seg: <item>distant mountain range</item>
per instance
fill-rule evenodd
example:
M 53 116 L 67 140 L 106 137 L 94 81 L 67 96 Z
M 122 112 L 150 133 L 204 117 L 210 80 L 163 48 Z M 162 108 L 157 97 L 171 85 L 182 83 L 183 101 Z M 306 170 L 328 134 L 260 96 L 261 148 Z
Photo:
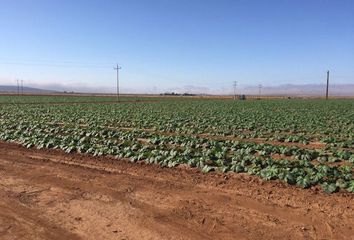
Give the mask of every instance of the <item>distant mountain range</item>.
M 58 93 L 58 91 L 42 89 L 39 88 L 23 87 L 23 92 L 26 93 Z M 18 87 L 16 86 L 12 86 L 0 85 L 0 93 L 17 93 L 18 91 Z M 20 90 L 21 92 L 21 87 Z
M 289 84 L 284 85 L 272 86 L 263 86 L 261 89 L 261 94 L 267 95 L 298 96 L 324 96 L 326 91 L 326 85 L 320 84 L 307 84 L 301 85 Z M 329 96 L 354 96 L 354 84 L 333 84 L 329 86 Z M 259 90 L 259 86 L 250 86 L 239 90 L 242 92 L 245 94 L 258 94 Z
M 258 85 L 241 85 L 236 88 L 236 94 L 254 95 L 258 95 L 261 89 L 261 95 L 274 96 L 324 96 L 326 91 L 326 85 L 322 84 L 285 84 L 281 85 L 263 85 L 260 90 Z M 213 89 L 206 87 L 188 85 L 180 87 L 168 89 L 167 92 L 172 92 L 181 94 L 185 93 L 194 94 L 202 94 L 233 95 L 233 89 L 230 83 L 230 87 L 217 88 Z M 354 84 L 331 84 L 329 87 L 329 96 L 354 96 Z

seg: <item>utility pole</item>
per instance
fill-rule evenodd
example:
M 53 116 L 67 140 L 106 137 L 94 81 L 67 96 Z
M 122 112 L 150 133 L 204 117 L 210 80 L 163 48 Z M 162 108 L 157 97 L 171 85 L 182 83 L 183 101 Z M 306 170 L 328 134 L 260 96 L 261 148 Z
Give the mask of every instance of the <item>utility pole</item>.
M 327 71 L 327 80 L 326 93 L 326 100 L 328 100 L 329 85 L 329 71 Z
M 259 84 L 258 86 L 259 90 L 259 94 L 258 99 L 260 99 L 261 94 L 262 84 Z
M 122 68 L 117 64 L 115 68 L 114 66 L 114 70 L 118 71 L 117 72 L 117 102 L 119 102 L 119 70 Z
M 23 97 L 23 80 L 21 80 L 21 94 Z
M 17 80 L 17 93 L 19 97 L 20 94 L 20 90 L 19 81 L 17 78 L 16 82 Z
M 237 81 L 234 81 L 233 85 L 234 89 L 234 100 L 236 100 L 236 91 Z

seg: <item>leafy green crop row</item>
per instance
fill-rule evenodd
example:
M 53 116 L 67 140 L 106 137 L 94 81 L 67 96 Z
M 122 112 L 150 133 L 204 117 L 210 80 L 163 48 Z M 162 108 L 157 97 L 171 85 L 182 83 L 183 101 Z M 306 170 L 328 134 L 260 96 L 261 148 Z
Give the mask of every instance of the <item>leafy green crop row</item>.
M 69 106 L 33 105 L 29 106 L 15 105 L 0 106 L 0 139 L 20 143 L 27 147 L 48 148 L 59 148 L 69 153 L 74 151 L 94 155 L 110 155 L 118 158 L 127 158 L 133 161 L 143 161 L 167 167 L 173 167 L 179 164 L 186 164 L 192 167 L 198 167 L 204 172 L 215 171 L 245 173 L 256 175 L 266 180 L 277 179 L 306 188 L 320 184 L 322 189 L 328 193 L 340 190 L 354 192 L 353 168 L 354 164 L 354 130 L 354 100 L 333 100 L 329 101 L 309 100 L 245 101 L 200 100 L 178 100 L 174 99 L 159 102 L 114 104 L 88 104 Z M 286 142 L 298 142 L 306 144 L 313 142 L 322 142 L 326 144 L 324 148 L 311 149 L 294 145 L 287 145 Z M 247 142 L 249 138 L 267 140 L 269 143 Z M 214 138 L 212 136 L 232 136 L 232 139 Z M 271 145 L 271 141 L 279 143 Z

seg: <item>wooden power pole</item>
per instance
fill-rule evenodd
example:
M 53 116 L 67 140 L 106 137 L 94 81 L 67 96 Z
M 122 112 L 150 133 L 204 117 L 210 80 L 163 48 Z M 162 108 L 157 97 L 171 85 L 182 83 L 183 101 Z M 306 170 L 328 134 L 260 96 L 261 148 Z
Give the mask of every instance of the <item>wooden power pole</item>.
M 233 97 L 235 101 L 236 99 L 236 91 L 237 81 L 234 81 L 233 85 L 234 91 L 234 97 Z
M 117 64 L 115 68 L 114 66 L 114 70 L 118 71 L 117 72 L 117 102 L 119 102 L 119 70 L 122 68 Z
M 17 78 L 17 95 L 20 96 L 20 88 L 19 81 Z
M 327 78 L 326 93 L 326 100 L 328 100 L 329 85 L 329 71 L 327 71 Z

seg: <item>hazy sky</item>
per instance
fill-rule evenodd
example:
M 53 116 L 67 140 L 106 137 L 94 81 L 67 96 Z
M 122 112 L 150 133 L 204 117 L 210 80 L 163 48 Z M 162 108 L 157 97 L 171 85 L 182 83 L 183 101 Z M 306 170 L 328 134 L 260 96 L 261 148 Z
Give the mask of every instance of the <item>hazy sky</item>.
M 318 83 L 324 80 L 327 69 L 331 70 L 333 83 L 354 83 L 354 0 L 348 0 L 253 0 L 126 0 L 122 1 L 64 0 L 57 1 L 41 0 L 0 0 L 0 84 L 15 84 L 16 79 L 22 79 L 28 84 L 41 84 L 52 87 L 62 85 L 68 89 L 86 89 L 95 87 L 103 91 L 115 91 L 115 73 L 112 66 L 117 62 L 122 65 L 121 76 L 121 86 L 126 91 L 134 91 L 149 92 L 185 88 L 207 91 L 211 89 L 229 89 L 235 79 L 241 86 L 252 85 L 307 84 Z

